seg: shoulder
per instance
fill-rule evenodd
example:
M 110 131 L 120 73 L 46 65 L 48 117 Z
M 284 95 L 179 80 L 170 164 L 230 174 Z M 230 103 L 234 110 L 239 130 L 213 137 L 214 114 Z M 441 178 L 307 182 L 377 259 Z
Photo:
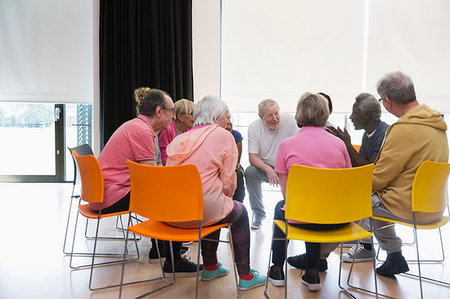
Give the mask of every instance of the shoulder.
M 237 143 L 243 140 L 243 138 L 240 132 L 236 130 L 232 130 L 232 132 L 231 132 L 233 136 L 235 139 L 236 143 Z

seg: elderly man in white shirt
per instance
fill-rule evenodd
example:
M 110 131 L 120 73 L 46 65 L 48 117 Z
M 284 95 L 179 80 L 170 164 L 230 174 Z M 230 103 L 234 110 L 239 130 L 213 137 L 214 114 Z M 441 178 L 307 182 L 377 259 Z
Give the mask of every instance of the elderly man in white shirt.
M 260 229 L 263 221 L 266 215 L 262 198 L 262 192 L 261 183 L 267 182 L 276 187 L 279 183 L 279 179 L 277 174 L 274 169 L 279 144 L 286 138 L 292 136 L 298 132 L 298 128 L 293 116 L 286 114 L 279 115 L 279 107 L 276 101 L 267 98 L 258 104 L 258 113 L 260 118 L 250 124 L 248 130 L 248 149 L 250 166 L 246 167 L 245 174 L 246 186 L 248 191 L 251 208 L 254 214 L 252 229 Z

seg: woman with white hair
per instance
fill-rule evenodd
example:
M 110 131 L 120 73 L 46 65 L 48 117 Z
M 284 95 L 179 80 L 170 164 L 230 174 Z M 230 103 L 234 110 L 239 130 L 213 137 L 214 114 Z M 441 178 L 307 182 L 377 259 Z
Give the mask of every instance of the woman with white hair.
M 248 216 L 245 206 L 239 202 L 233 201 L 232 197 L 236 187 L 236 177 L 235 170 L 238 155 L 235 141 L 232 135 L 225 129 L 229 112 L 226 103 L 214 96 L 207 96 L 197 103 L 194 110 L 194 127 L 190 130 L 177 136 L 167 147 L 167 165 L 193 164 L 197 166 L 202 182 L 204 206 L 204 214 L 203 225 L 207 226 L 224 223 L 232 223 L 231 234 L 232 232 L 236 266 L 239 274 L 239 289 L 246 290 L 264 284 L 266 276 L 260 275 L 257 271 L 250 269 L 249 259 L 250 235 Z M 210 280 L 229 273 L 229 268 L 221 265 L 217 259 L 217 252 L 218 242 L 202 241 L 201 245 L 203 262 L 202 280 Z M 175 226 L 189 228 L 198 226 L 198 222 L 188 222 L 180 223 L 169 223 Z M 208 235 L 207 239 L 219 240 L 220 230 Z

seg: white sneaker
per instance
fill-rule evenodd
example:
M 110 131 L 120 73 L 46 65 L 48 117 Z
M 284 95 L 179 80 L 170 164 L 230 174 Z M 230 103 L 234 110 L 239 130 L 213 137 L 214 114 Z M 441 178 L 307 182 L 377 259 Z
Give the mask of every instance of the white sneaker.
M 373 249 L 369 250 L 365 249 L 363 245 L 359 243 L 359 246 L 355 245 L 350 249 L 348 253 L 342 255 L 342 260 L 345 262 L 349 262 L 349 263 L 353 262 L 353 257 L 355 263 L 372 261 L 375 257 L 375 253 Z

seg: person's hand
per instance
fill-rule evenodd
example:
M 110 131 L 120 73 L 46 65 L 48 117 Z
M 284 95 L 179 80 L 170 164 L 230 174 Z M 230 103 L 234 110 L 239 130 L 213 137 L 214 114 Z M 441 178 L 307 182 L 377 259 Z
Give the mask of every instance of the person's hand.
M 351 138 L 347 130 L 344 128 L 343 132 L 339 127 L 335 128 L 331 126 L 326 126 L 325 129 L 330 133 L 344 141 L 345 144 L 347 145 L 351 145 Z
M 279 184 L 279 178 L 276 172 L 271 167 L 270 169 L 266 171 L 266 174 L 270 185 L 273 186 L 278 186 Z

